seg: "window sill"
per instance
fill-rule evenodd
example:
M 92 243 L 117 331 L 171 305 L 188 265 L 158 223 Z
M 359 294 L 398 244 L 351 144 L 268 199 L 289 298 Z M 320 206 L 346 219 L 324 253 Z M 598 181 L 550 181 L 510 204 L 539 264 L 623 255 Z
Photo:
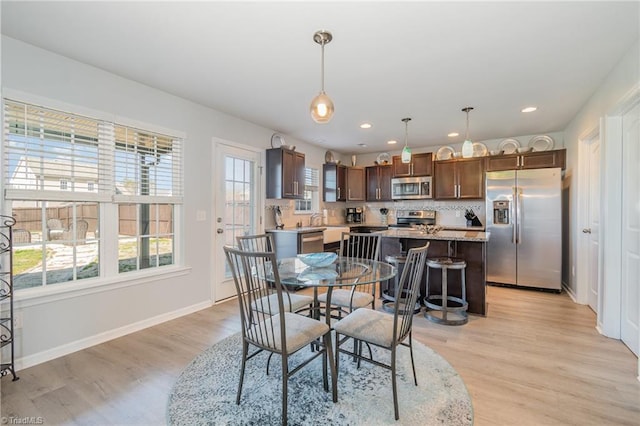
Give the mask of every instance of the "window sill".
M 146 283 L 153 281 L 162 280 L 183 276 L 190 273 L 192 267 L 184 266 L 169 266 L 160 270 L 131 272 L 108 278 L 100 278 L 83 280 L 70 283 L 60 283 L 42 287 L 27 289 L 16 292 L 14 298 L 15 308 L 22 308 L 44 304 L 66 299 L 99 293 Z

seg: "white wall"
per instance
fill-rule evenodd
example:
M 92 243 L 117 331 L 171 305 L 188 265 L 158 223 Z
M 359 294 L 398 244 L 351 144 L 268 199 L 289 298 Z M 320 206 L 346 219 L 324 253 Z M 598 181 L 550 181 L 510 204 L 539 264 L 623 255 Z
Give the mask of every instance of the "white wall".
M 579 143 L 581 138 L 594 129 L 599 129 L 601 119 L 612 113 L 620 101 L 628 95 L 640 82 L 640 44 L 635 43 L 605 79 L 601 85 L 567 127 L 564 133 L 565 145 L 567 149 L 567 168 L 565 176 L 565 187 L 569 187 L 569 206 L 570 216 L 569 239 L 571 243 L 569 249 L 569 264 L 570 278 L 567 284 L 580 303 L 586 303 L 586 283 L 577 283 L 575 272 L 581 268 L 578 262 L 578 248 L 582 241 L 581 229 L 587 224 L 581 223 L 580 200 L 584 195 L 583 177 L 578 175 L 579 165 Z M 615 183 L 620 181 L 621 155 L 620 147 L 608 146 L 602 131 L 600 135 L 602 143 L 603 167 L 601 171 L 603 179 L 603 205 L 609 207 L 605 212 L 601 229 L 605 250 L 610 247 L 620 246 L 620 241 L 615 241 L 616 237 L 612 239 L 613 233 L 607 229 L 606 212 L 615 210 L 615 198 L 621 196 L 620 186 Z M 604 267 L 615 268 L 615 265 L 605 265 Z M 611 200 L 612 204 L 606 200 Z
M 16 309 L 23 317 L 23 328 L 17 331 L 16 355 L 23 366 L 33 364 L 162 320 L 207 306 L 211 303 L 211 244 L 207 236 L 211 235 L 212 177 L 211 162 L 212 136 L 252 146 L 268 148 L 273 131 L 202 106 L 7 37 L 2 36 L 2 94 L 20 92 L 67 104 L 185 133 L 185 177 L 184 218 L 188 226 L 183 227 L 184 243 L 184 258 L 190 270 L 183 276 L 170 279 L 155 279 L 148 282 L 91 294 L 77 294 L 77 297 L 45 301 L 36 299 L 22 300 L 19 293 L 16 298 Z M 290 138 L 288 142 L 297 145 L 299 150 L 305 152 L 308 164 L 320 167 L 324 158 L 324 150 Z M 207 211 L 207 221 L 196 221 L 196 210 Z

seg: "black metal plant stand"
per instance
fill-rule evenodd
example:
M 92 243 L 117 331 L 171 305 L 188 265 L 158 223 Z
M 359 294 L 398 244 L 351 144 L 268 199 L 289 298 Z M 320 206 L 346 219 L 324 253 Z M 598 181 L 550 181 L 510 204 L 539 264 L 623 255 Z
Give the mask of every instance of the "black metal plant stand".
M 0 312 L 0 348 L 1 352 L 0 377 L 3 377 L 11 372 L 14 381 L 19 379 L 16 374 L 14 360 L 14 323 L 13 318 L 14 314 L 13 299 L 13 255 L 12 250 L 13 238 L 12 229 L 15 224 L 15 220 L 13 217 L 0 215 L 0 304 L 3 308 Z M 6 360 L 4 348 L 10 344 L 10 354 Z

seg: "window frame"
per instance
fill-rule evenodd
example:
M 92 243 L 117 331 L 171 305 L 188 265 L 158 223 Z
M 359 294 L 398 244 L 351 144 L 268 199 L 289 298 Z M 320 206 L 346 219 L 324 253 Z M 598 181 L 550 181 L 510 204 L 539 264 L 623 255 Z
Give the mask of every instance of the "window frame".
M 312 214 L 319 211 L 320 178 L 319 175 L 320 171 L 318 168 L 305 166 L 305 178 L 303 195 L 303 199 L 294 201 L 294 214 L 299 215 L 303 214 L 305 215 Z M 299 208 L 302 202 L 309 204 L 309 209 L 301 209 Z M 307 198 L 307 193 L 310 196 Z
M 191 268 L 185 265 L 183 260 L 184 244 L 183 202 L 182 197 L 184 189 L 184 153 L 183 149 L 186 139 L 186 133 L 147 123 L 84 107 L 5 88 L 3 95 L 0 99 L 3 125 L 5 121 L 5 99 L 58 111 L 71 111 L 70 114 L 89 117 L 94 120 L 100 120 L 166 135 L 180 140 L 182 149 L 178 160 L 181 170 L 179 179 L 180 191 L 180 201 L 173 203 L 173 234 L 174 244 L 172 265 L 150 268 L 125 274 L 118 274 L 117 238 L 101 239 L 99 246 L 100 266 L 98 277 L 61 282 L 48 285 L 41 283 L 36 287 L 24 289 L 16 292 L 16 301 L 25 301 L 27 305 L 43 303 L 50 300 L 56 300 L 103 291 L 106 285 L 110 289 L 145 283 L 161 279 L 186 275 Z M 99 234 L 103 236 L 113 229 L 117 230 L 117 202 L 113 199 L 104 202 L 96 199 L 95 195 L 91 201 L 97 201 L 100 220 L 98 228 Z M 0 145 L 0 158 L 3 162 L 0 166 L 0 190 L 3 203 L 0 214 L 12 214 L 12 202 L 21 199 L 15 196 L 11 199 L 5 198 L 7 166 L 4 162 L 8 155 L 5 148 L 5 132 L 3 129 L 3 141 Z M 68 196 L 73 189 L 61 191 L 55 201 L 79 201 Z M 95 183 L 93 194 L 99 191 Z

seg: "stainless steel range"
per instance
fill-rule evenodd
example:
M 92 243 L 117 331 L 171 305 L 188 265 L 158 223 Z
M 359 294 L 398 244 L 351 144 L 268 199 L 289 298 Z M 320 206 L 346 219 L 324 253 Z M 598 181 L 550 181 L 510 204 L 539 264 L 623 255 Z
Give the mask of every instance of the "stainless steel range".
M 397 223 L 389 225 L 391 227 L 398 228 L 415 227 L 418 225 L 436 225 L 436 211 L 432 210 L 397 210 L 396 215 Z

